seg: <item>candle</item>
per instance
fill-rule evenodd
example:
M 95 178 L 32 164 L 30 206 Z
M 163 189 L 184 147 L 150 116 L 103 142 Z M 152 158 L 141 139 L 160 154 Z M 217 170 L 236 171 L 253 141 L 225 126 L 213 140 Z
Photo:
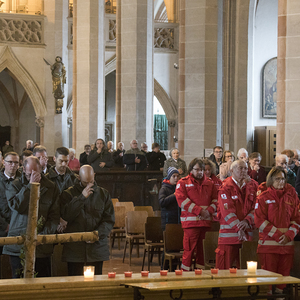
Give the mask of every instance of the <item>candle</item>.
M 195 269 L 195 275 L 202 275 L 202 269 Z
M 181 270 L 175 270 L 175 274 L 178 275 L 182 275 L 183 271 Z
M 126 278 L 127 277 L 132 277 L 132 272 L 130 271 L 126 271 L 128 272 L 124 272 Z
M 84 266 L 84 279 L 86 280 L 90 280 L 94 279 L 94 273 L 95 267 L 93 266 Z
M 108 272 L 108 278 L 115 278 L 116 274 L 116 272 Z
M 163 276 L 167 276 L 168 272 L 168 270 L 160 270 L 160 275 Z
M 247 272 L 250 273 L 256 273 L 257 267 L 257 262 L 253 261 L 247 261 Z
M 218 274 L 218 270 L 220 269 L 214 268 L 211 269 L 211 274 Z
M 237 273 L 237 268 L 229 268 L 230 273 Z
M 141 275 L 144 277 L 148 277 L 149 271 L 141 271 Z

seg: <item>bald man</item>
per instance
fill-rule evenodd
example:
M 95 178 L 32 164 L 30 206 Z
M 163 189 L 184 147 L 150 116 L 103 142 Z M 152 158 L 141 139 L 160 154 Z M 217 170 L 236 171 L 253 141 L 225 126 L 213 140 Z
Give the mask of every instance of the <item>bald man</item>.
M 61 205 L 61 217 L 68 222 L 65 232 L 69 233 L 74 232 L 84 232 L 97 230 L 99 234 L 99 241 L 92 243 L 81 242 L 64 244 L 62 260 L 68 262 L 68 276 L 83 275 L 83 266 L 86 264 L 95 266 L 95 275 L 101 275 L 102 271 L 103 261 L 109 260 L 109 254 L 108 237 L 110 232 L 114 225 L 115 220 L 114 215 L 114 210 L 110 195 L 108 191 L 98 186 L 94 180 L 94 170 L 90 165 L 85 165 L 80 168 L 79 175 L 79 180 L 72 186 L 63 192 L 60 197 Z
M 55 184 L 46 178 L 42 172 L 40 162 L 38 158 L 33 156 L 29 156 L 24 160 L 23 167 L 23 172 L 20 178 L 15 179 L 8 187 L 6 194 L 7 200 L 12 213 L 8 234 L 8 236 L 20 236 L 25 234 L 27 226 L 30 194 L 30 183 L 40 183 L 40 196 L 38 210 L 38 218 L 42 224 L 41 228 L 38 232 L 38 234 L 54 234 L 59 223 L 60 215 L 59 202 L 59 191 Z M 36 249 L 36 257 L 35 270 L 37 273 L 37 277 L 47 277 L 51 276 L 51 257 L 53 250 L 53 245 L 39 245 Z M 3 254 L 10 255 L 10 261 L 12 269 L 12 273 L 13 278 L 22 277 L 22 268 L 20 256 L 22 245 L 5 245 L 3 249 Z

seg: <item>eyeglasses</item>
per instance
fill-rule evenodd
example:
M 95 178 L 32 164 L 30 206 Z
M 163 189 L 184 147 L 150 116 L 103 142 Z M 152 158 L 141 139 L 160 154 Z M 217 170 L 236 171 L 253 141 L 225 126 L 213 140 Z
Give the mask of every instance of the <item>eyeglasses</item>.
M 231 156 L 233 155 L 227 155 L 224 157 L 229 158 L 233 157 Z
M 10 161 L 4 160 L 7 164 L 12 165 L 14 164 L 17 165 L 20 163 L 17 161 Z
M 274 181 L 278 182 L 282 181 L 286 181 L 286 179 L 284 178 L 274 178 Z

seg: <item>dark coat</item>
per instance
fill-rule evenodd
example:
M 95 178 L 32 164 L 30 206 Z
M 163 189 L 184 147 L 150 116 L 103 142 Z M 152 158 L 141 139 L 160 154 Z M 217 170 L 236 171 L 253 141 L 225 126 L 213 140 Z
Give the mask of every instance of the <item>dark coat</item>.
M 129 149 L 131 150 L 126 151 L 124 157 L 123 156 L 123 161 L 126 166 L 126 170 L 129 171 L 142 171 L 146 169 L 147 165 L 148 164 L 147 159 L 143 152 L 139 150 Z M 135 159 L 136 157 L 140 159 L 141 160 L 140 163 L 135 163 Z
M 219 168 L 222 163 L 222 159 L 219 165 L 216 160 L 214 153 L 213 155 L 212 153 L 208 159 L 215 163 L 216 167 L 216 175 L 220 174 L 219 173 Z
M 160 152 L 157 153 L 154 151 L 146 153 L 146 157 L 147 159 L 149 164 L 148 169 L 151 170 L 159 170 L 164 167 L 164 163 L 166 159 L 164 153 Z
M 56 172 L 55 167 L 56 166 L 52 166 L 46 176 L 48 179 L 55 183 L 59 190 L 60 195 L 64 190 L 65 190 L 71 186 L 73 186 L 78 176 L 74 173 L 67 167 L 66 172 L 63 176 L 63 178 Z
M 84 189 L 78 181 L 76 184 L 63 192 L 60 198 L 61 202 L 61 217 L 68 222 L 65 233 L 78 232 L 85 232 L 97 230 L 99 235 L 99 241 L 92 243 L 80 242 L 64 244 L 62 259 L 63 261 L 72 262 L 91 262 L 104 261 L 109 259 L 109 255 L 108 236 L 114 225 L 115 219 L 113 205 L 108 191 L 94 184 L 93 188 L 94 192 L 87 198 L 84 197 L 82 193 L 83 189 Z
M 162 184 L 162 186 L 159 192 L 159 202 L 161 209 L 161 225 L 164 232 L 166 224 L 179 224 L 180 222 L 180 216 L 181 212 L 176 199 L 175 193 L 176 185 L 171 185 L 168 180 L 164 180 Z
M 84 153 L 81 153 L 79 158 L 80 166 L 85 165 L 89 164 L 88 163 L 88 159 L 87 161 L 88 155 L 85 153 L 87 152 L 82 152 Z
M 92 166 L 95 172 L 95 173 L 105 171 L 106 171 L 110 170 L 108 169 L 113 167 L 113 161 L 111 153 L 110 153 L 106 150 L 102 150 L 102 152 L 101 153 L 97 153 L 97 150 L 92 150 L 88 157 L 87 158 L 88 163 Z M 105 166 L 102 168 L 99 166 L 101 162 L 105 162 Z
M 164 163 L 163 176 L 165 177 L 167 176 L 167 172 L 169 167 L 173 167 L 177 169 L 177 170 L 180 169 L 183 171 L 183 174 L 181 174 L 181 177 L 184 177 L 188 175 L 187 168 L 185 161 L 180 158 L 176 159 L 178 160 L 176 161 L 172 158 L 168 158 Z
M 260 168 L 258 172 L 254 170 L 251 169 L 250 164 L 248 167 L 248 175 L 249 175 L 251 179 L 253 179 L 259 183 L 257 184 L 261 184 L 261 183 L 266 181 L 266 172 L 264 167 L 260 166 Z
M 7 188 L 6 195 L 10 209 L 12 210 L 10 226 L 8 236 L 20 236 L 26 233 L 30 195 L 30 184 L 23 173 L 21 177 L 13 181 Z M 59 191 L 55 184 L 49 180 L 42 174 L 42 177 L 40 183 L 40 195 L 38 211 L 38 220 L 43 216 L 45 221 L 39 234 L 54 234 L 59 223 L 60 218 L 59 197 Z M 53 251 L 53 245 L 49 244 L 50 245 L 39 245 L 36 249 L 36 257 L 40 258 L 45 257 L 50 257 Z M 5 245 L 3 249 L 3 254 L 15 256 L 19 256 L 22 245 Z
M 4 145 L 2 148 L 2 152 L 3 158 L 5 154 L 9 152 L 13 152 L 14 150 L 13 146 L 10 144 L 8 145 Z
M 5 237 L 7 235 L 6 230 L 11 218 L 11 209 L 9 208 L 6 196 L 6 191 L 8 188 L 8 184 L 9 186 L 12 181 L 11 181 L 6 177 L 4 173 L 4 169 L 3 168 L 0 172 L 0 235 L 1 237 Z M 22 174 L 18 171 L 17 170 L 16 177 L 17 178 L 19 178 Z
M 117 150 L 113 152 L 112 157 L 113 155 L 114 165 L 115 163 L 114 167 L 119 168 L 124 168 L 123 157 L 124 159 L 125 150 L 120 151 L 122 150 L 117 149 Z M 120 156 L 121 151 L 123 154 L 123 156 Z

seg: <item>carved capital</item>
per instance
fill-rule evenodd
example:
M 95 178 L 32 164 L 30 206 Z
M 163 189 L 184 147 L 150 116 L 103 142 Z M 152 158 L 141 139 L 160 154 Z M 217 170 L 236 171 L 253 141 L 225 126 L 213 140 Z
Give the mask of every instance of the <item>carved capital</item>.
M 175 120 L 172 120 L 168 121 L 168 126 L 171 127 L 175 127 L 176 123 L 176 121 Z
M 36 116 L 35 119 L 36 126 L 40 128 L 44 127 L 44 121 L 45 123 L 44 118 L 45 117 L 42 117 Z

